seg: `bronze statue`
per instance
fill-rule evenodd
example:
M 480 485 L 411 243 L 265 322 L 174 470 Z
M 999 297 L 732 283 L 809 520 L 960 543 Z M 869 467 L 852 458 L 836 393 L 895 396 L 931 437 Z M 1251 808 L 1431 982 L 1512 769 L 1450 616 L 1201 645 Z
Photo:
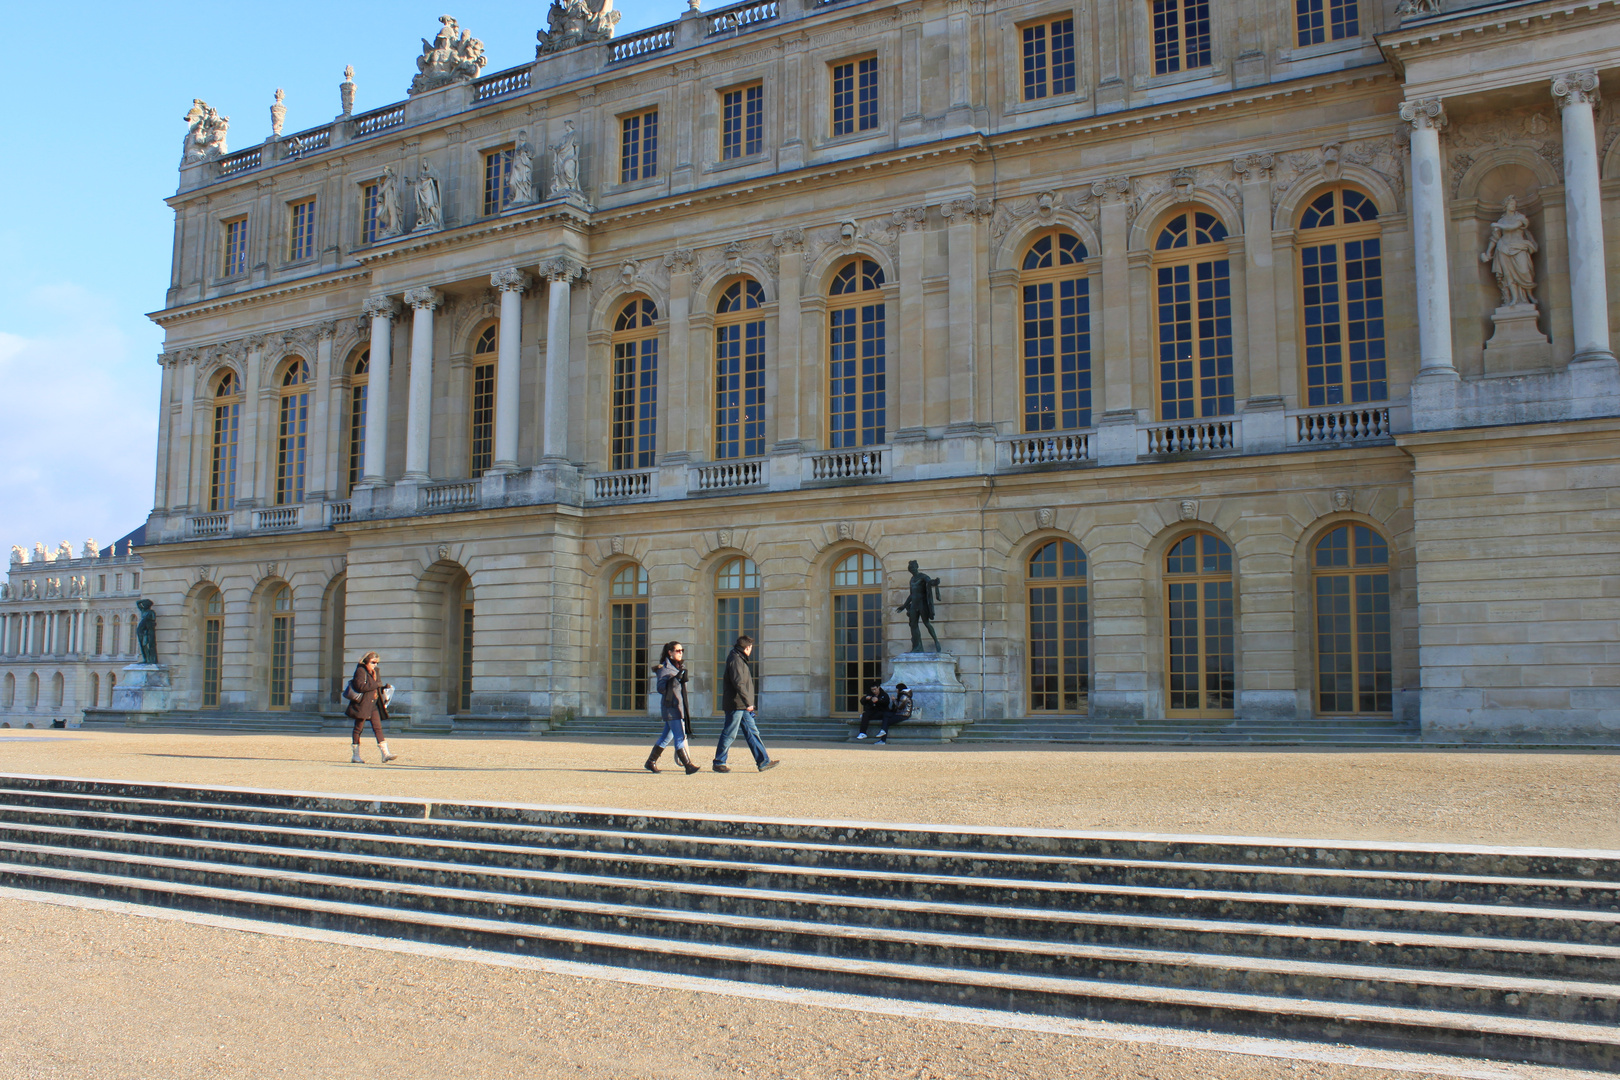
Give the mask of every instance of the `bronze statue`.
M 934 604 L 938 596 L 940 578 L 931 577 L 920 571 L 917 561 L 912 559 L 907 565 L 911 574 L 908 599 L 895 610 L 908 612 L 912 652 L 923 652 L 918 621 L 927 629 L 936 653 L 941 651 L 939 641 L 932 625 L 934 614 Z
M 145 665 L 158 665 L 155 637 L 156 617 L 153 609 L 154 601 L 144 598 L 137 601 L 136 605 L 141 613 L 136 630 L 136 639 L 141 655 L 141 663 Z

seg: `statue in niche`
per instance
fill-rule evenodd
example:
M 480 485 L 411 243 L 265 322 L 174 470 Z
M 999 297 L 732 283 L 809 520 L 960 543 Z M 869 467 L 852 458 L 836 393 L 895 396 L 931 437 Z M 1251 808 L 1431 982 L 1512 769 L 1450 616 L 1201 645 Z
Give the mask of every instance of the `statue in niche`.
M 400 181 L 392 166 L 385 166 L 383 177 L 378 184 L 378 199 L 376 217 L 376 230 L 378 238 L 397 236 L 403 231 L 403 213 L 401 204 Z
M 189 124 L 183 147 L 183 163 L 189 163 L 216 158 L 225 155 L 229 117 L 223 117 L 213 108 L 200 99 L 193 99 L 192 107 L 183 118 Z
M 610 39 L 621 16 L 620 12 L 613 10 L 613 0 L 553 0 L 548 11 L 548 28 L 537 32 L 538 45 L 536 55 L 540 57 L 582 45 Z
M 532 170 L 533 154 L 527 142 L 526 131 L 521 131 L 513 151 L 509 175 L 510 200 L 512 204 L 526 204 L 535 200 Z
M 136 629 L 136 640 L 141 656 L 141 664 L 154 665 L 158 664 L 155 636 L 156 618 L 154 611 L 154 602 L 150 599 L 142 598 L 135 603 L 141 613 Z
M 1500 288 L 1502 306 L 1535 305 L 1533 293 L 1535 288 L 1533 258 L 1539 249 L 1530 231 L 1530 220 L 1517 209 L 1517 197 L 1509 196 L 1505 201 L 1502 216 L 1491 225 L 1491 237 L 1487 247 L 1480 257 L 1481 261 L 1489 263 Z
M 939 578 L 928 576 L 920 570 L 917 560 L 910 560 L 907 565 L 911 575 L 908 590 L 908 599 L 895 610 L 907 613 L 911 637 L 911 652 L 918 653 L 923 652 L 919 624 L 926 629 L 933 642 L 933 652 L 941 652 L 940 644 L 932 625 L 940 582 Z
M 421 231 L 442 228 L 440 193 L 439 183 L 430 170 L 426 161 L 421 163 L 419 175 L 415 185 L 416 224 L 413 231 Z
M 553 176 L 549 192 L 553 197 L 574 194 L 579 191 L 578 178 L 578 143 L 574 131 L 574 126 L 572 120 L 564 120 L 565 131 L 562 140 L 551 148 L 553 159 Z
M 445 15 L 439 17 L 441 29 L 432 42 L 422 38 L 422 55 L 417 58 L 419 74 L 413 78 L 409 93 L 413 95 L 476 78 L 480 70 L 487 62 L 483 43 L 461 28 L 453 17 Z

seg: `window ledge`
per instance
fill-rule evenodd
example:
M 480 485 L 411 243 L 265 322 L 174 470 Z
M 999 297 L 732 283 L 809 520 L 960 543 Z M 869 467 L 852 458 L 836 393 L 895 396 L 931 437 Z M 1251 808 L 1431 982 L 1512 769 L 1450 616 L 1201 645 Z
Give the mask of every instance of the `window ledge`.
M 704 170 L 707 174 L 729 171 L 744 168 L 748 166 L 769 163 L 772 152 L 767 150 L 743 157 L 728 159 L 723 159 L 706 166 Z

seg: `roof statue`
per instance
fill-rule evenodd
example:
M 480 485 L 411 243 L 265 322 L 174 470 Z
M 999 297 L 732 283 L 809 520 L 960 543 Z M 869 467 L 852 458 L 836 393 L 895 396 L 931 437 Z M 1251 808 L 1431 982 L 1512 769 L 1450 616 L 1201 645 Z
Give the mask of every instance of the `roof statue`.
M 193 99 L 192 107 L 183 118 L 189 125 L 184 141 L 183 154 L 183 164 L 218 158 L 226 153 L 226 137 L 230 117 L 222 117 L 218 111 L 199 99 Z
M 413 80 L 408 93 L 413 95 L 456 83 L 474 79 L 487 62 L 483 43 L 458 26 L 456 19 L 448 15 L 439 16 L 441 29 L 431 43 L 426 39 L 422 39 L 422 55 L 417 58 L 419 73 Z
M 548 13 L 548 28 L 538 32 L 537 57 L 610 39 L 621 16 L 620 12 L 613 10 L 613 0 L 553 0 Z

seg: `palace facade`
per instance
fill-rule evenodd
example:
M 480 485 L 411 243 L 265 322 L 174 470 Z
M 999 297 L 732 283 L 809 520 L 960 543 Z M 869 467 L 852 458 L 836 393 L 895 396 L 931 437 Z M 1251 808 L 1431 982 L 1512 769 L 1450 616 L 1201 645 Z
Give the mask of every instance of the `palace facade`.
M 337 689 L 362 651 L 377 649 L 412 725 L 642 712 L 659 642 L 687 640 L 698 705 L 715 708 L 717 668 L 738 631 L 757 637 L 764 717 L 843 715 L 909 638 L 900 613 L 911 558 L 942 581 L 937 629 L 977 717 L 1253 717 L 1319 725 L 1390 716 L 1452 738 L 1612 738 L 1620 728 L 1620 375 L 1611 340 L 1620 129 L 1602 81 L 1620 76 L 1620 11 L 1615 2 L 1405 0 L 1100 0 L 768 0 L 702 12 L 627 36 L 583 2 L 546 34 L 534 63 L 484 74 L 482 45 L 447 18 L 403 104 L 354 115 L 350 79 L 335 121 L 230 152 L 223 117 L 197 101 L 182 161 L 167 304 L 156 491 L 141 558 L 179 708 L 203 712 L 336 711 Z

